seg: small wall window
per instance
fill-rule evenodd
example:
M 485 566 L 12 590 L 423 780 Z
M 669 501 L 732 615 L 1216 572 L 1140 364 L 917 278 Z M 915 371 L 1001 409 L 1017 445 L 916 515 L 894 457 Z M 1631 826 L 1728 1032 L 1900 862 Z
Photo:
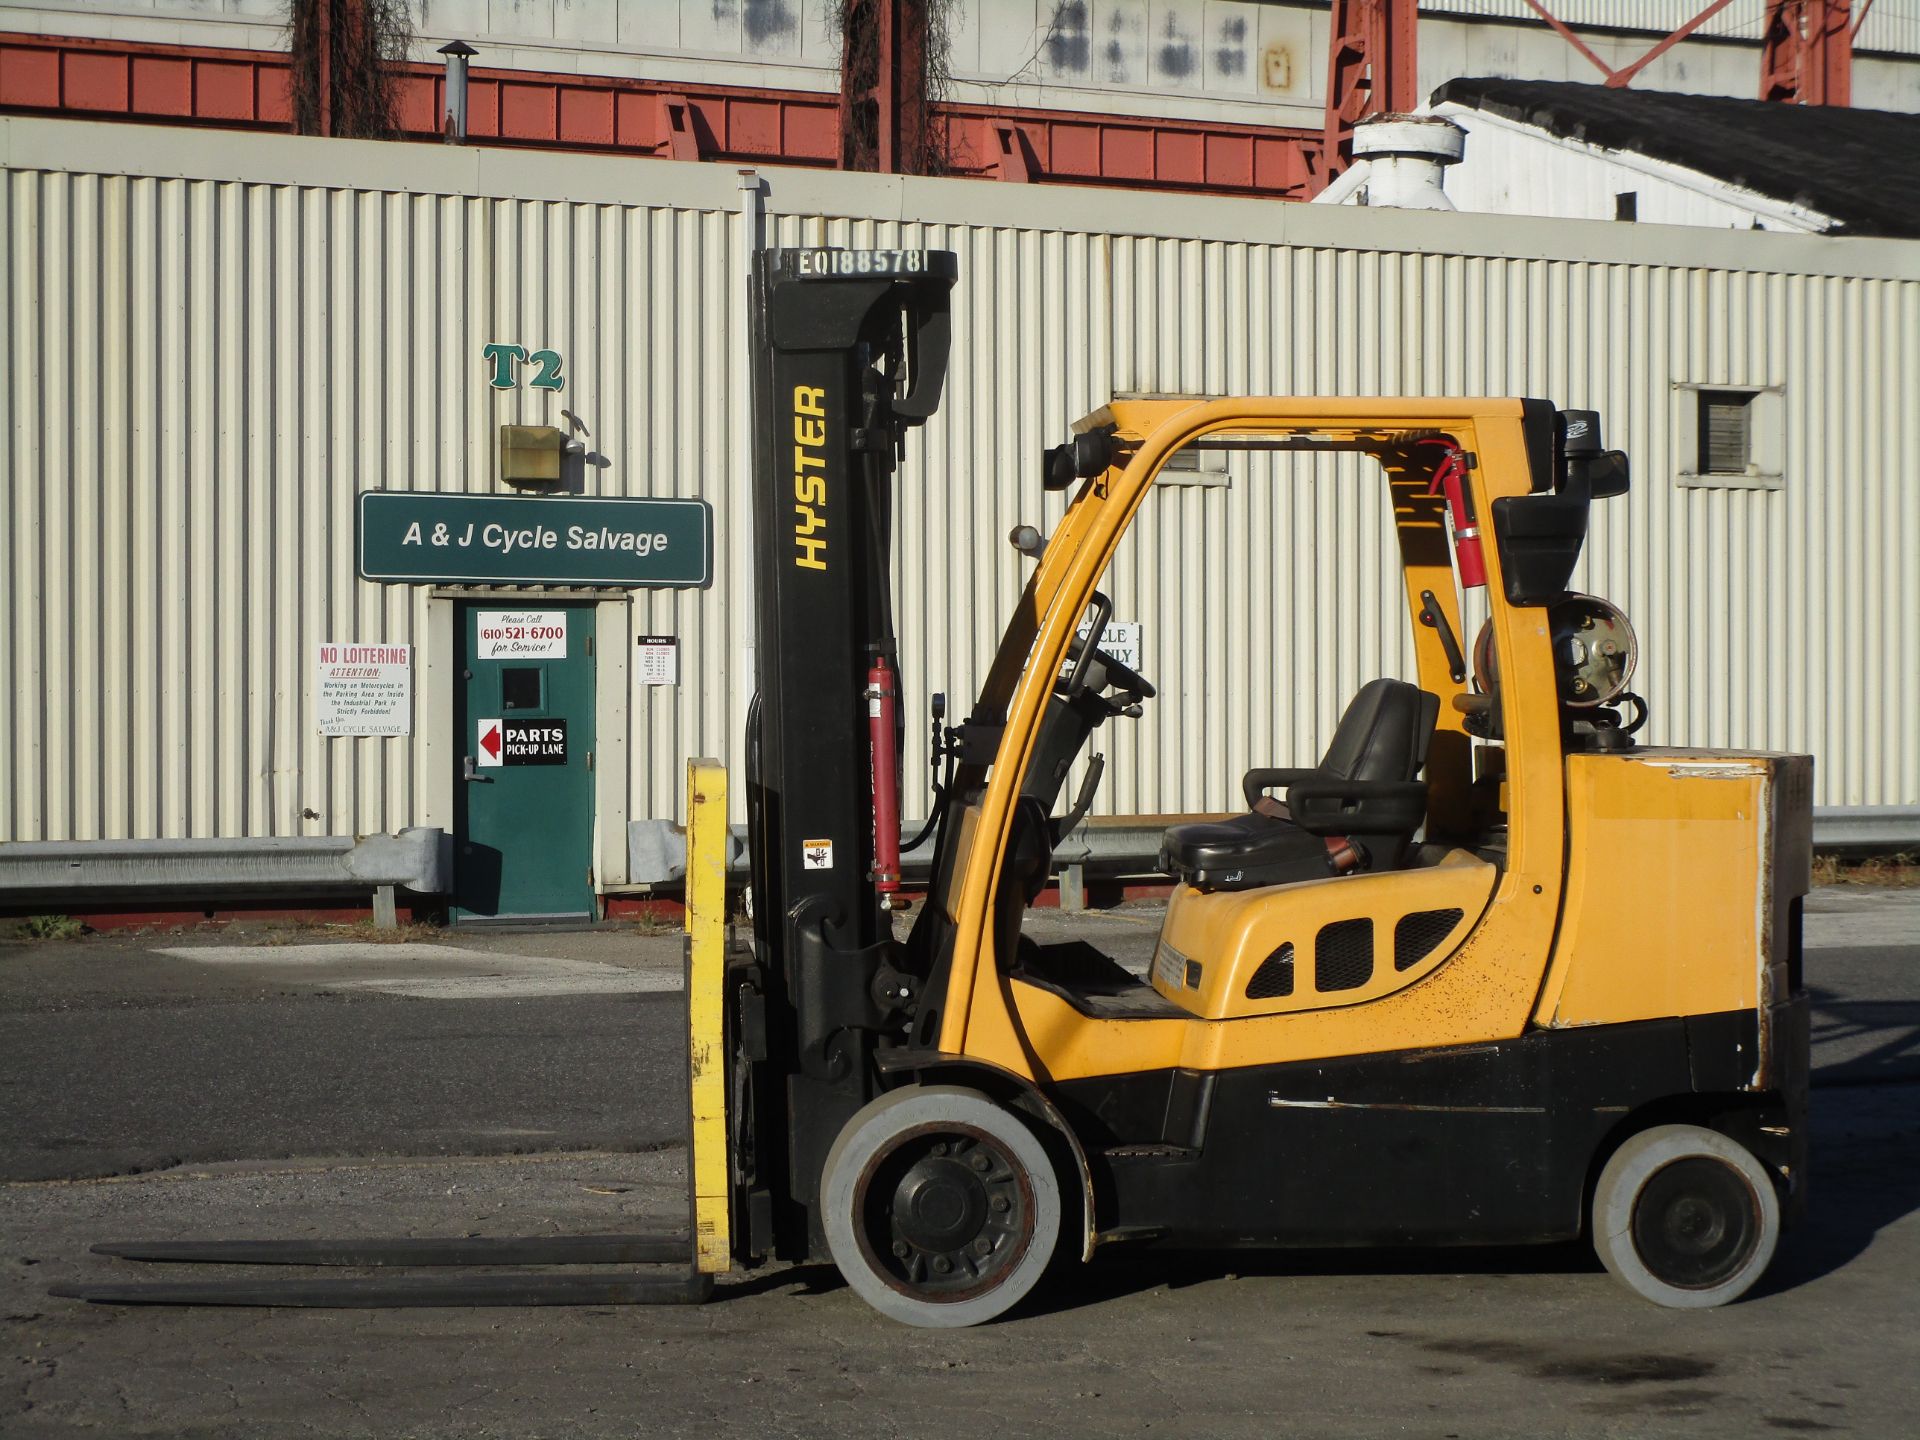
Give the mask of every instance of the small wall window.
M 510 710 L 538 709 L 541 705 L 541 670 L 537 667 L 504 667 L 501 673 L 503 708 Z
M 1779 488 L 1783 482 L 1784 408 L 1782 392 L 1776 387 L 1711 386 L 1684 384 L 1676 386 L 1675 441 L 1680 464 L 1679 484 L 1696 487 Z
M 1753 394 L 1730 391 L 1701 390 L 1697 392 L 1699 405 L 1697 474 L 1746 476 L 1751 462 L 1751 427 Z
M 1226 454 L 1216 451 L 1206 452 L 1186 445 L 1170 455 L 1155 483 L 1161 486 L 1175 485 L 1225 487 L 1230 484 Z

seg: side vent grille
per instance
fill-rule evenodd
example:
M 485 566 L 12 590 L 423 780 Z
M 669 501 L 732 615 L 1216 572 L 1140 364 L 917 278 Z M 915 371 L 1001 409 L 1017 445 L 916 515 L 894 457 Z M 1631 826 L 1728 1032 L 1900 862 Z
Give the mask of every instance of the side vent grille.
M 1394 962 L 1396 971 L 1405 971 L 1426 958 L 1457 926 L 1464 913 L 1459 908 L 1412 912 L 1402 917 L 1396 924 L 1394 936 Z
M 1374 960 L 1373 922 L 1369 917 L 1330 924 L 1319 931 L 1315 947 L 1315 988 L 1321 993 L 1351 990 L 1365 985 L 1372 976 Z
M 1259 1000 L 1289 996 L 1294 992 L 1294 946 L 1288 941 L 1274 951 L 1261 965 L 1250 979 L 1246 991 L 1246 999 Z

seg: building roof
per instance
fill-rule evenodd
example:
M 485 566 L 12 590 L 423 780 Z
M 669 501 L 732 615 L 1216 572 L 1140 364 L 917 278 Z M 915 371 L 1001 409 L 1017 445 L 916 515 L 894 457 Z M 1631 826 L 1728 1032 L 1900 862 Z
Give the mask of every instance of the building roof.
M 1671 93 L 1582 83 L 1462 77 L 1435 90 L 1433 103 L 1451 102 L 1538 128 L 1554 136 L 1675 164 L 1773 199 L 1801 205 L 1834 218 L 1836 233 L 1920 238 L 1920 115 Z

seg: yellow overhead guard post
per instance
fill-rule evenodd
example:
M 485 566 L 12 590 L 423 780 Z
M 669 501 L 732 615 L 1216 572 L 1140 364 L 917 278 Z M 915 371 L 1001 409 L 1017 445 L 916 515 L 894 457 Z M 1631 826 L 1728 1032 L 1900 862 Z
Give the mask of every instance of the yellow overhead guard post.
M 723 764 L 710 758 L 688 761 L 685 898 L 686 970 L 690 1114 L 688 1171 L 695 1270 L 704 1277 L 723 1272 L 730 1267 L 729 1203 L 723 991 L 726 940 L 727 778 Z

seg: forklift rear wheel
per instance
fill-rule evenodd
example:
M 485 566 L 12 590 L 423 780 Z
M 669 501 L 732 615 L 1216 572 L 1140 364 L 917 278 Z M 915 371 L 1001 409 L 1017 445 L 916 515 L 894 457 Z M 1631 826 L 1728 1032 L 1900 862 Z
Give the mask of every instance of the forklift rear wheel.
M 1029 1293 L 1049 1265 L 1061 1224 L 1061 1192 L 1053 1166 L 1038 1138 L 1021 1118 L 974 1090 L 930 1084 L 891 1092 L 869 1103 L 848 1122 L 828 1154 L 823 1176 L 822 1207 L 830 1254 L 851 1288 L 882 1314 L 914 1326 L 945 1328 L 971 1326 L 997 1317 Z
M 1691 1125 L 1661 1125 L 1639 1132 L 1620 1145 L 1603 1169 L 1592 1202 L 1592 1237 L 1599 1259 L 1616 1278 L 1647 1299 L 1672 1308 L 1704 1308 L 1725 1304 L 1744 1294 L 1766 1270 L 1777 1248 L 1781 1205 L 1770 1173 L 1743 1145 L 1716 1131 Z

